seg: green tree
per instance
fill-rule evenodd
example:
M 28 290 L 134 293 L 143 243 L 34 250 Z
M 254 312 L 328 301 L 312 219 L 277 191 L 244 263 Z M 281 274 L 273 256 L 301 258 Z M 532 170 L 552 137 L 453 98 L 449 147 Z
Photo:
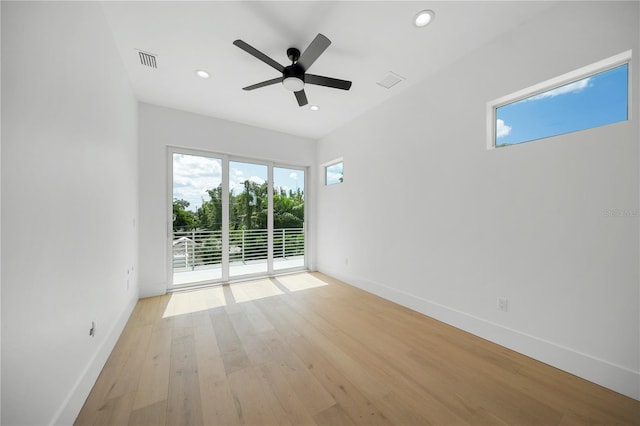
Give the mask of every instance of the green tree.
M 220 184 L 217 188 L 206 190 L 210 198 L 207 202 L 203 200 L 202 205 L 197 211 L 198 227 L 202 229 L 213 230 L 222 230 L 222 187 Z
M 190 230 L 196 228 L 198 222 L 194 213 L 194 212 L 185 209 L 191 204 L 187 201 L 182 199 L 173 199 L 173 230 Z
M 304 204 L 302 200 L 295 197 L 288 196 L 283 194 L 284 191 L 280 191 L 280 194 L 274 195 L 273 199 L 274 203 L 274 229 L 287 228 L 302 228 L 304 221 Z
M 266 182 L 261 184 L 247 180 L 243 184 L 244 188 L 243 192 L 236 196 L 232 192 L 230 200 L 231 207 L 230 216 L 230 220 L 232 229 L 243 229 L 247 230 L 254 229 L 266 229 L 267 219 L 267 193 L 268 187 Z

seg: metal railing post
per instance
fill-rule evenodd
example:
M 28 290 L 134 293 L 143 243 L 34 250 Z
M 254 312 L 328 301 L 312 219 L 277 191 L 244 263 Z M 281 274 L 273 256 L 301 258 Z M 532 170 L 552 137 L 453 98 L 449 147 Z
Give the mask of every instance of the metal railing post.
M 191 267 L 193 271 L 195 268 L 195 244 L 196 246 L 195 237 L 195 230 L 192 230 L 192 254 Z
M 285 228 L 283 228 L 282 231 L 282 256 L 283 260 L 286 260 L 286 235 Z

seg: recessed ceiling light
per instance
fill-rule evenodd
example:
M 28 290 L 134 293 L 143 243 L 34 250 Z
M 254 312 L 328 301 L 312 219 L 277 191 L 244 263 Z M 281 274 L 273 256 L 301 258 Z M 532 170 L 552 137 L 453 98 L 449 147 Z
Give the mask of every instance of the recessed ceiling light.
M 207 71 L 201 70 L 196 70 L 196 75 L 200 77 L 200 78 L 207 79 L 211 76 L 210 75 Z
M 311 105 L 310 108 L 310 110 L 314 111 L 318 111 L 320 108 L 319 106 L 315 105 Z
M 414 18 L 414 25 L 417 27 L 424 27 L 426 26 L 434 20 L 435 14 L 432 10 L 424 10 L 417 13 Z

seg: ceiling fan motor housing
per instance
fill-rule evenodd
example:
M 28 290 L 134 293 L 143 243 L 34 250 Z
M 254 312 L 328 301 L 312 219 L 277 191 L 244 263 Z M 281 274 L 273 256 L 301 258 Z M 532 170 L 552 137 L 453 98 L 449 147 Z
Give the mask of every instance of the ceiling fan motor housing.
M 300 56 L 300 51 L 296 48 L 287 48 L 287 57 L 292 61 L 292 64 L 284 68 L 283 73 L 282 82 L 283 86 L 289 90 L 296 92 L 302 90 L 304 87 L 304 77 L 305 71 L 303 67 L 297 64 L 297 62 Z
M 300 57 L 300 51 L 296 48 L 295 48 L 292 47 L 287 49 L 287 55 L 290 60 L 294 63 L 297 62 Z
M 304 74 L 305 74 L 304 70 L 301 66 L 297 64 L 293 64 L 284 68 L 283 73 L 283 79 L 291 77 L 297 78 L 303 81 L 304 81 Z

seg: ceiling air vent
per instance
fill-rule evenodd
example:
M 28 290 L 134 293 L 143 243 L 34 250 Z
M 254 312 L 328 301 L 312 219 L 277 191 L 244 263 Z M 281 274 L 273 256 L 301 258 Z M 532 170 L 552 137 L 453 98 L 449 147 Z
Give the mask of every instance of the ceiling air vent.
M 156 56 L 156 55 L 141 51 L 137 51 L 140 59 L 141 65 L 157 69 Z
M 384 78 L 376 83 L 377 84 L 387 89 L 389 89 L 398 83 L 404 80 L 405 80 L 405 78 L 399 75 L 392 72 L 389 72 Z

